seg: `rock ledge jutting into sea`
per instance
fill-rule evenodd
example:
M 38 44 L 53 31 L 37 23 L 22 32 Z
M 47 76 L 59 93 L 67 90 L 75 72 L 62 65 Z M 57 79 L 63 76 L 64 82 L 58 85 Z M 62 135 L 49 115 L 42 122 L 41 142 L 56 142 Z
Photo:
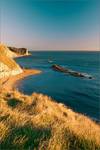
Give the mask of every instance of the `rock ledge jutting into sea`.
M 28 55 L 28 49 L 26 48 L 18 48 L 12 47 L 8 47 L 11 51 L 18 54 L 19 55 Z

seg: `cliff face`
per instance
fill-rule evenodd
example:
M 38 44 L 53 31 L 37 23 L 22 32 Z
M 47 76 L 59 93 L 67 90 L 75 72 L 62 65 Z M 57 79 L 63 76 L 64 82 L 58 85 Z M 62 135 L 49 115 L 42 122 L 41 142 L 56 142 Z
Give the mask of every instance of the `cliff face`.
M 20 67 L 11 57 L 16 57 L 16 54 L 12 52 L 4 45 L 0 45 L 0 78 L 7 77 L 7 76 L 16 75 L 22 72 L 22 69 Z
M 11 51 L 20 55 L 28 55 L 28 50 L 25 48 L 18 48 L 12 47 L 8 47 Z

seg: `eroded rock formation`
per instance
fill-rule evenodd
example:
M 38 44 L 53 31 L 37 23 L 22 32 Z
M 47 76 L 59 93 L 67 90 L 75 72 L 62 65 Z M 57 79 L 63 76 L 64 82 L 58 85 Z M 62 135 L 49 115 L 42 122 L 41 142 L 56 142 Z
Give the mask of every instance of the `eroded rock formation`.
M 20 55 L 28 55 L 28 50 L 25 48 L 18 48 L 12 47 L 8 47 L 11 51 Z

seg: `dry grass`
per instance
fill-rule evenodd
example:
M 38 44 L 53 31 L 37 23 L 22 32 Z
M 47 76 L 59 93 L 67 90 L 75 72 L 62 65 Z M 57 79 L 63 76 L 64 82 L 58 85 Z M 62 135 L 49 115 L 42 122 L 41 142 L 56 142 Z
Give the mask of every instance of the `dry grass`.
M 11 58 L 8 57 L 0 53 L 0 62 L 1 62 L 6 65 L 9 69 L 13 70 L 14 69 L 20 69 L 19 65 Z
M 1 62 L 6 65 L 9 69 L 13 70 L 14 69 L 20 69 L 19 65 L 11 58 L 16 56 L 16 54 L 10 51 L 7 47 L 8 46 L 6 46 L 2 44 L 0 44 L 0 62 Z
M 73 111 L 62 104 L 61 103 L 57 103 L 50 98 L 41 94 L 33 93 L 31 96 L 25 95 L 15 90 L 16 91 L 8 92 L 10 93 L 1 91 L 0 96 L 0 129 L 0 150 L 100 150 L 100 125 L 97 124 L 85 116 L 82 115 L 74 112 Z
M 2 44 L 0 44 L 0 52 L 1 54 L 6 56 L 9 57 L 16 57 L 17 55 L 11 51 L 9 49 L 6 45 Z

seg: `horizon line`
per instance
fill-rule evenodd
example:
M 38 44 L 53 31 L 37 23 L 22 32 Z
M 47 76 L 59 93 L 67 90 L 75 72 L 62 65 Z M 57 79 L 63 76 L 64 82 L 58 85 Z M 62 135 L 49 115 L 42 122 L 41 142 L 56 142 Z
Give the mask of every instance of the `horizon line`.
M 83 50 L 85 49 L 79 50 L 74 49 L 76 50 L 73 49 L 69 50 L 65 49 L 67 50 L 61 50 L 63 49 L 59 50 L 55 49 L 57 50 L 53 49 L 46 49 L 48 50 L 44 49 L 46 50 L 42 49 L 30 49 L 28 48 L 29 51 L 70 51 L 68 52 L 73 51 L 84 51 L 82 52 L 87 51 L 91 51 L 89 52 L 94 51 L 98 51 L 99 53 L 100 49 L 97 50 L 93 49 L 95 50 L 88 49 L 90 50 Z

